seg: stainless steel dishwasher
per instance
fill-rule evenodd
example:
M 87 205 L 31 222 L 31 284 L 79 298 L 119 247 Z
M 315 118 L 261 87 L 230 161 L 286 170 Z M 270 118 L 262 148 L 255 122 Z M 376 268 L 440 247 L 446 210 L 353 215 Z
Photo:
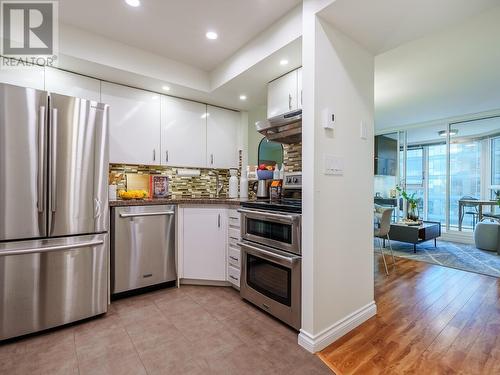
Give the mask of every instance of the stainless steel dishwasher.
M 155 205 L 153 206 L 138 206 L 116 207 L 112 208 L 111 254 L 112 292 L 114 294 L 176 280 L 175 256 L 176 236 L 175 228 L 176 206 L 172 205 Z

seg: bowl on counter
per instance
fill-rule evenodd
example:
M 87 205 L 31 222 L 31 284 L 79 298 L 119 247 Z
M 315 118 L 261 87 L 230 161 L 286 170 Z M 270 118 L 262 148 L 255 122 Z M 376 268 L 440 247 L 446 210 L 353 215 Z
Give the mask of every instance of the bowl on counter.
M 273 179 L 273 171 L 265 170 L 257 170 L 257 176 L 259 180 L 262 180 Z

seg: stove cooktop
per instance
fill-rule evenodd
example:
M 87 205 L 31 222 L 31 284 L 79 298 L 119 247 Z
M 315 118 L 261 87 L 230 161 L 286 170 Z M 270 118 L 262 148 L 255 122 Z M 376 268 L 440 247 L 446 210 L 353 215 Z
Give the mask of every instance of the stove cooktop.
M 260 200 L 240 203 L 244 207 L 264 210 L 271 211 L 276 211 L 294 213 L 302 213 L 302 204 L 301 200 L 293 199 L 283 199 L 278 201 Z

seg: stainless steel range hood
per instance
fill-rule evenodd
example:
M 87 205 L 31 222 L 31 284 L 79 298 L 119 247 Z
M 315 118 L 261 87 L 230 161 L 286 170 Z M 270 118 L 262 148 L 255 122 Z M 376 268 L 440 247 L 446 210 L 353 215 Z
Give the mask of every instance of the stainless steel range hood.
M 286 144 L 297 143 L 301 142 L 302 136 L 302 110 L 296 110 L 272 118 L 267 120 L 256 122 L 256 130 L 263 135 L 269 140 Z

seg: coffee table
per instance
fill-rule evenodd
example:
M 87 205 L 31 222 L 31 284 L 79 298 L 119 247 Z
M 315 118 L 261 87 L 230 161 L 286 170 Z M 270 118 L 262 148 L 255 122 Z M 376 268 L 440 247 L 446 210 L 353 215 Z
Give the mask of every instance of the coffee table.
M 413 244 L 414 251 L 416 254 L 416 245 L 430 240 L 434 240 L 434 245 L 437 246 L 436 239 L 441 236 L 441 222 L 423 221 L 421 225 L 416 226 L 412 226 L 396 223 L 391 224 L 389 234 L 389 238 L 392 240 L 409 243 Z M 385 239 L 384 241 L 384 248 L 385 246 Z

